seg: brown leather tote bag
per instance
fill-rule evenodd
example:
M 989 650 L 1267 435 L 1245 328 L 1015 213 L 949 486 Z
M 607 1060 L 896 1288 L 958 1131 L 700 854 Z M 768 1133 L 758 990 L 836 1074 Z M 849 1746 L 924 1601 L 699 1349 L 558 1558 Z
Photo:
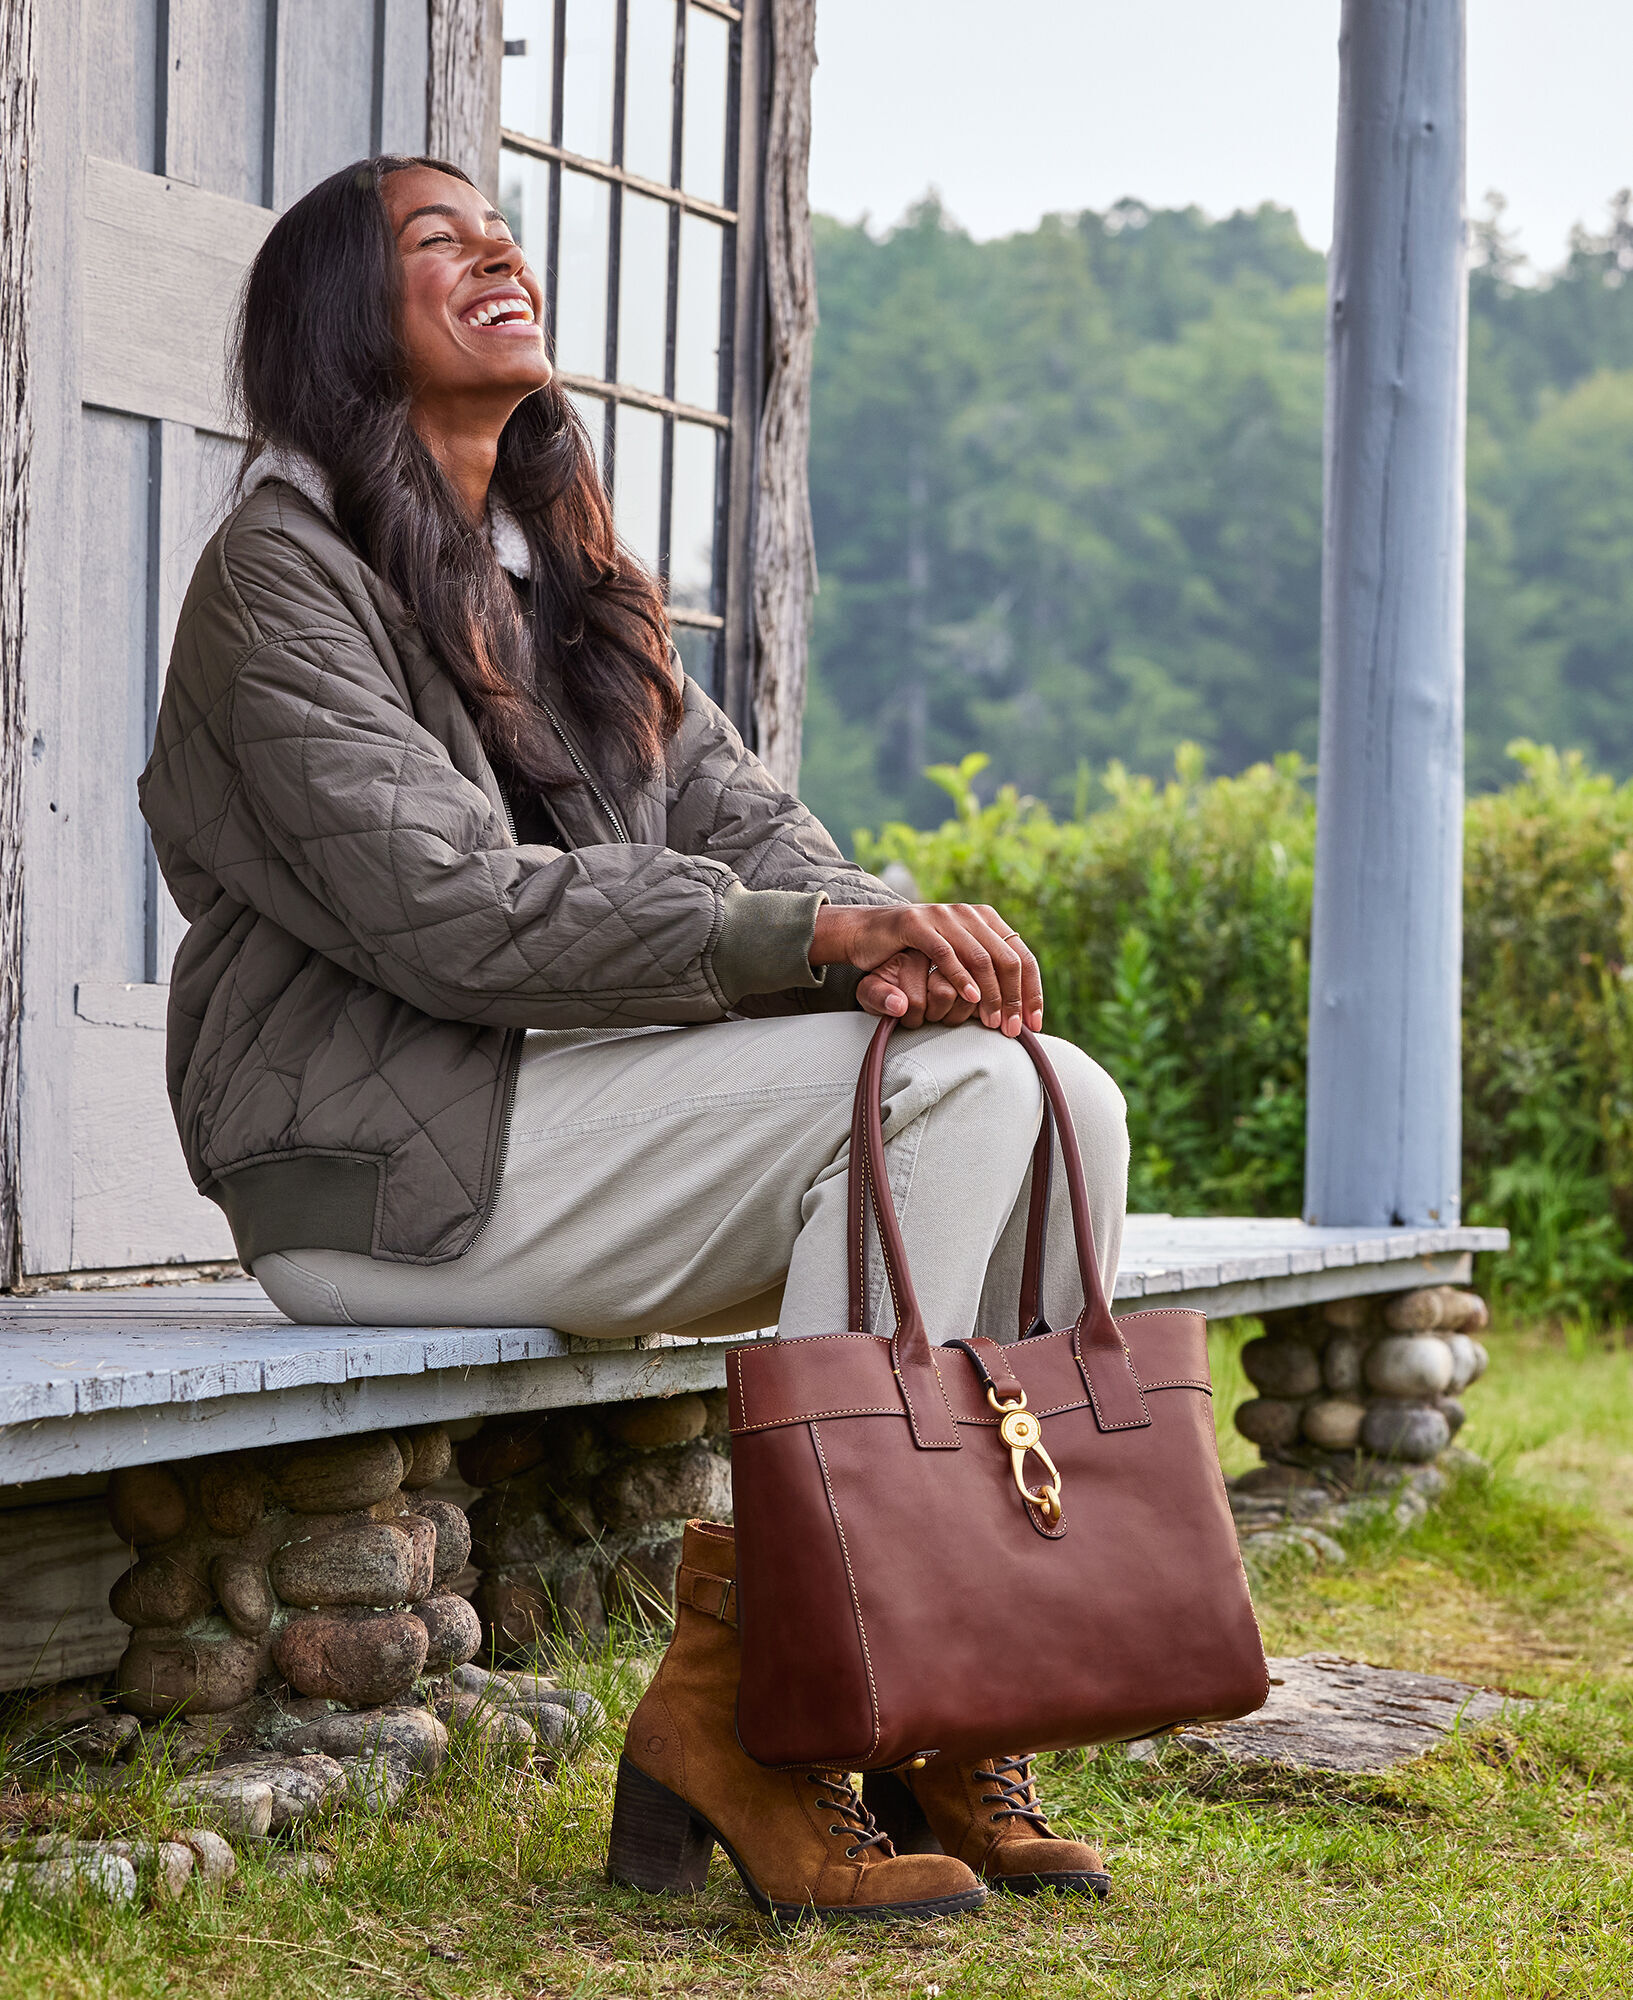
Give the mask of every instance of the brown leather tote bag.
M 1190 1720 L 1228 1720 L 1256 1710 L 1267 1696 L 1267 1672 L 1218 1461 L 1202 1313 L 1170 1309 L 1112 1319 L 1099 1275 L 1079 1151 L 1063 1092 L 1042 1047 L 1029 1032 L 1020 1036 L 1044 1083 L 1046 1113 L 1034 1160 L 1018 1341 L 1005 1346 L 977 1337 L 932 1348 L 920 1315 L 885 1169 L 880 1090 L 892 1022 L 875 1032 L 858 1085 L 850 1166 L 850 1331 L 741 1348 L 728 1357 L 741 1649 L 738 1733 L 746 1751 L 764 1765 L 883 1769 L 928 1752 L 968 1759 L 1133 1739 Z M 1073 1326 L 1051 1332 L 1038 1314 L 1054 1131 L 1067 1174 L 1085 1306 Z M 873 1206 L 897 1321 L 890 1338 L 865 1332 L 865 1213 Z

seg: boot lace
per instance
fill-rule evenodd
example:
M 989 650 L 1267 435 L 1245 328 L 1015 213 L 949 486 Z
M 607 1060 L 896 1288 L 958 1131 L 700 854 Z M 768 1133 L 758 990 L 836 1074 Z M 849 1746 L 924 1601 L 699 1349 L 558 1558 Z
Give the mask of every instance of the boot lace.
M 850 1836 L 850 1841 L 845 1850 L 846 1858 L 855 1858 L 864 1850 L 882 1846 L 889 1852 L 888 1838 L 841 1772 L 826 1770 L 813 1770 L 806 1773 L 807 1782 L 818 1788 L 818 1804 L 834 1812 L 839 1818 L 826 1829 L 831 1836 Z
M 982 1802 L 999 1807 L 990 1817 L 992 1821 L 1023 1820 L 1030 1822 L 1041 1833 L 1049 1833 L 1047 1820 L 1038 1801 L 1030 1756 L 995 1757 L 981 1774 L 990 1778 L 999 1789 L 982 1795 Z

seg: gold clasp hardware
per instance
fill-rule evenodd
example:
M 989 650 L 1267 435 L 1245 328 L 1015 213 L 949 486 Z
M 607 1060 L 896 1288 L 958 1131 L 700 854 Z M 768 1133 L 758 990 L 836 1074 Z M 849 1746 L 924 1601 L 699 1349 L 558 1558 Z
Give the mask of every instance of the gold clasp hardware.
M 1018 1401 L 1000 1402 L 995 1389 L 989 1387 L 986 1393 L 989 1404 L 1000 1416 L 1000 1437 L 1010 1451 L 1013 1479 L 1024 1501 L 1039 1510 L 1051 1527 L 1062 1518 L 1059 1472 L 1043 1443 L 1041 1421 L 1028 1410 L 1026 1393 L 1022 1391 Z M 1048 1472 L 1048 1480 L 1036 1493 L 1027 1486 L 1024 1467 L 1027 1453 L 1035 1453 Z

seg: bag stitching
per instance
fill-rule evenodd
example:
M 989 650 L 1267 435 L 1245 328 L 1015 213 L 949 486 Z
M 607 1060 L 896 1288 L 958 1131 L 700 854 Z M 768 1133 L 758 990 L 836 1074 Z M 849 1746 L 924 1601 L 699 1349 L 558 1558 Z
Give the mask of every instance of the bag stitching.
M 818 1458 L 846 1572 L 868 1684 L 873 1731 L 867 1754 L 871 1756 L 880 1741 L 881 1725 L 877 1691 L 858 1590 L 826 1458 L 815 1422 L 807 1426 Z

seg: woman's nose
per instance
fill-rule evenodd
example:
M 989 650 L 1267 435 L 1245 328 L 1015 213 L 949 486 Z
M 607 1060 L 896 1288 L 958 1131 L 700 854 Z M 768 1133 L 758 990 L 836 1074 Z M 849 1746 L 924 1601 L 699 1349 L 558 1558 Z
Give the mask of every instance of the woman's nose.
M 483 261 L 482 268 L 485 275 L 514 275 L 522 267 L 524 256 L 520 246 L 512 244 L 495 245 L 491 253 Z

